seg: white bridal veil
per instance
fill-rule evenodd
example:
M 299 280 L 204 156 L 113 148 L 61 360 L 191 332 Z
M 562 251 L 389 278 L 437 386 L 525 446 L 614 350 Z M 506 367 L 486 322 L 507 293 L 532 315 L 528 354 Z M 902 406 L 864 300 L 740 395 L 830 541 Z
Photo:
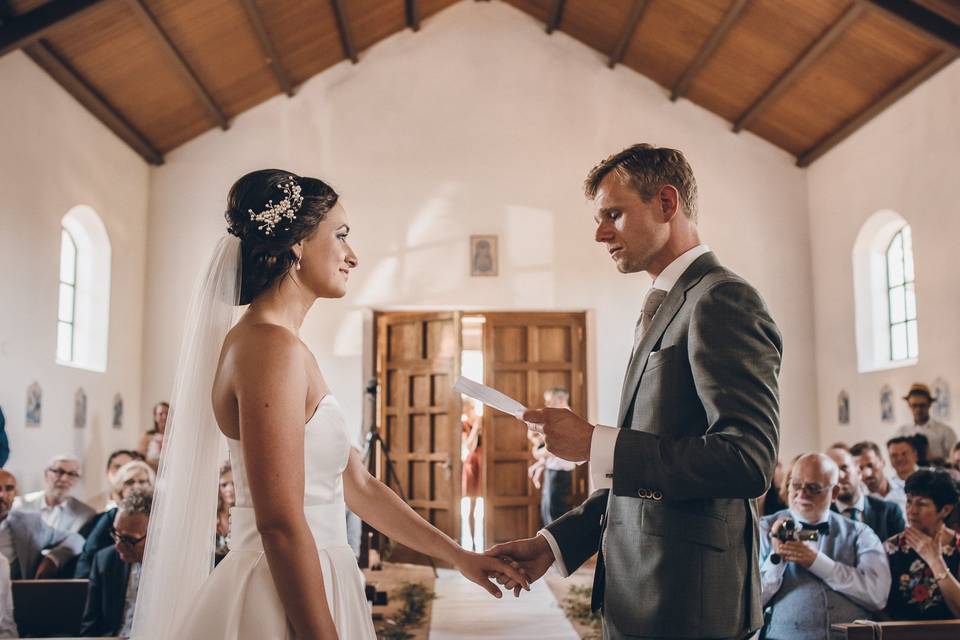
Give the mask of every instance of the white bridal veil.
M 237 319 L 240 271 L 240 239 L 226 234 L 218 243 L 206 270 L 195 285 L 187 314 L 160 463 L 132 632 L 135 640 L 158 640 L 173 638 L 175 624 L 183 618 L 213 566 L 219 473 L 224 441 L 215 421 L 211 401 L 212 386 L 224 338 Z

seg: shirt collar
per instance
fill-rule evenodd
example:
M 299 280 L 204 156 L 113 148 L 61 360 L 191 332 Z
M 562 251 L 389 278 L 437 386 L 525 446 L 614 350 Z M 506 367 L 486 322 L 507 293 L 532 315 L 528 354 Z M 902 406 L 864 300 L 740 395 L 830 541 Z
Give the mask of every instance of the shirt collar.
M 859 499 L 853 504 L 844 504 L 838 500 L 837 503 L 838 511 L 842 512 L 845 509 L 853 508 L 857 510 L 860 514 L 864 514 L 866 499 L 865 494 L 861 491 Z
M 815 525 L 830 521 L 829 520 L 830 512 L 829 509 L 822 518 L 812 522 L 808 521 L 803 518 L 797 513 L 790 509 L 789 511 L 790 515 L 798 524 L 802 522 L 807 522 L 808 524 Z
M 652 287 L 669 292 L 683 274 L 697 258 L 710 251 L 709 247 L 704 244 L 700 244 L 685 252 L 676 258 L 656 277 L 653 283 Z

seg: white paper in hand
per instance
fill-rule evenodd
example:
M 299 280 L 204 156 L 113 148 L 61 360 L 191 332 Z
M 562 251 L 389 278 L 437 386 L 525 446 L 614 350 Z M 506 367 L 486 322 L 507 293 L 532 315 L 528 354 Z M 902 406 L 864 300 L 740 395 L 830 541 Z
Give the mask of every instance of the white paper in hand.
M 514 416 L 522 420 L 522 415 L 526 411 L 526 407 L 516 400 L 496 390 L 462 376 L 457 379 L 453 387 L 454 391 L 461 393 L 477 400 L 484 404 Z

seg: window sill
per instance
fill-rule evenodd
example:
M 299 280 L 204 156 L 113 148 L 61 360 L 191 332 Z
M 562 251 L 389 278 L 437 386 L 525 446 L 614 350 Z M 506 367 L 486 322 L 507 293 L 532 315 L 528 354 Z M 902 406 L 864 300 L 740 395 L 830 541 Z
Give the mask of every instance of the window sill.
M 918 364 L 918 358 L 884 362 L 865 367 L 862 366 L 858 367 L 858 373 L 868 373 L 889 370 L 914 366 Z
M 106 368 L 84 363 L 69 361 L 64 361 L 56 358 L 56 364 L 61 366 L 88 371 L 95 373 L 104 373 Z

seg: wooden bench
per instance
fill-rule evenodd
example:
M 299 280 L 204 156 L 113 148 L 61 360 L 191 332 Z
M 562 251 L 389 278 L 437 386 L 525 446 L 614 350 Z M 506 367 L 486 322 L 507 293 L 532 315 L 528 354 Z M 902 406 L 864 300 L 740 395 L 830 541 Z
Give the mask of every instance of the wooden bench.
M 882 640 L 955 640 L 960 639 L 960 619 L 951 621 L 913 621 L 879 622 L 882 632 Z M 831 625 L 832 630 L 846 640 L 874 640 L 876 636 L 872 625 L 851 623 Z
M 58 580 L 15 580 L 11 582 L 14 607 L 14 618 L 22 637 L 75 636 L 79 633 L 86 603 L 90 580 Z

